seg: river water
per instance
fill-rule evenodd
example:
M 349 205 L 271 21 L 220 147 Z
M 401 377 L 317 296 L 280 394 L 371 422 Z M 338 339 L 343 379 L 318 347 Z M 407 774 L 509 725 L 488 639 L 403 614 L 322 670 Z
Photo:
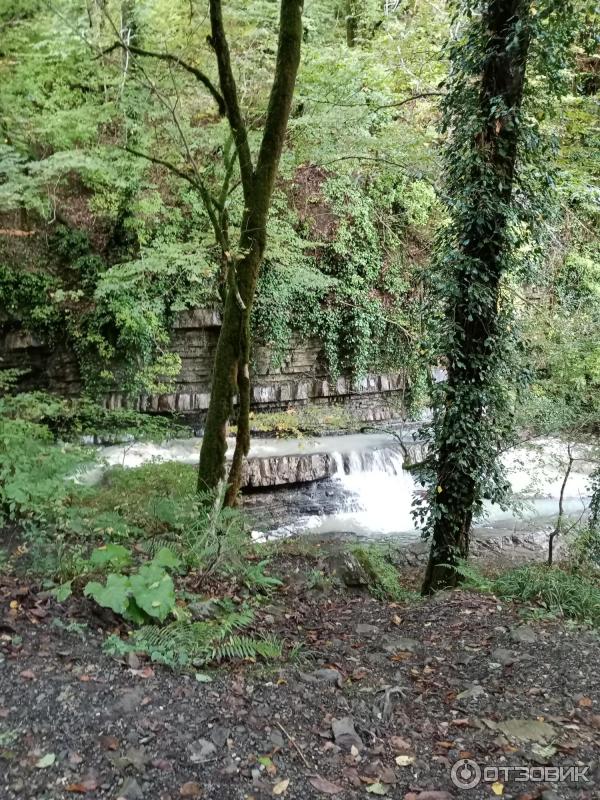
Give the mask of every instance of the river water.
M 309 533 L 325 537 L 347 535 L 360 538 L 385 537 L 408 543 L 419 537 L 411 512 L 416 491 L 420 491 L 411 474 L 402 468 L 402 454 L 396 439 L 384 432 L 294 439 L 257 438 L 253 441 L 249 457 L 273 457 L 297 454 L 329 453 L 336 463 L 337 471 L 333 477 L 302 486 L 282 487 L 259 492 L 246 498 L 245 504 L 254 521 L 257 531 L 270 537 Z M 557 439 L 540 439 L 509 451 L 503 458 L 512 485 L 515 507 L 507 510 L 487 504 L 485 518 L 475 522 L 479 531 L 523 532 L 542 529 L 552 524 L 558 511 L 558 502 L 567 460 L 567 445 Z M 103 457 L 108 464 L 134 467 L 150 461 L 175 461 L 194 464 L 198 461 L 201 439 L 173 439 L 162 444 L 142 443 L 109 446 L 103 449 Z M 576 459 L 564 493 L 565 514 L 575 518 L 584 514 L 589 500 L 589 475 L 593 468 L 592 446 L 581 444 L 574 449 Z

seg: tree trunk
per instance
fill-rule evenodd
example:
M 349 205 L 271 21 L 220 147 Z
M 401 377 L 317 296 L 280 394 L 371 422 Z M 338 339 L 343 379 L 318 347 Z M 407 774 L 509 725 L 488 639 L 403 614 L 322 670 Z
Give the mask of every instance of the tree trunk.
M 225 462 L 227 425 L 232 413 L 234 394 L 238 394 L 238 426 L 235 451 L 228 478 L 227 505 L 235 503 L 241 484 L 243 460 L 249 450 L 250 362 L 250 322 L 257 282 L 266 244 L 266 227 L 273 188 L 283 147 L 299 64 L 302 35 L 302 0 L 282 0 L 276 65 L 263 134 L 255 169 L 252 164 L 245 125 L 239 108 L 236 87 L 231 67 L 219 0 L 211 0 L 210 4 L 213 45 L 217 56 L 220 83 L 235 144 L 237 149 L 246 208 L 242 225 L 238 250 L 241 255 L 238 260 L 230 259 L 222 325 L 214 363 L 211 395 L 200 456 L 198 490 L 213 490 L 225 476 Z
M 359 19 L 356 0 L 346 0 L 346 39 L 348 47 L 352 48 L 356 45 L 356 41 L 358 30 L 358 23 Z
M 430 501 L 433 523 L 431 552 L 422 590 L 423 594 L 456 585 L 461 579 L 455 568 L 459 560 L 467 558 L 474 509 L 479 500 L 476 475 L 480 472 L 485 433 L 484 416 L 493 412 L 486 403 L 498 359 L 496 347 L 499 330 L 499 295 L 508 244 L 506 236 L 509 206 L 511 202 L 518 142 L 518 119 L 521 108 L 530 35 L 528 21 L 531 0 L 489 0 L 481 22 L 485 49 L 478 103 L 483 128 L 469 141 L 472 159 L 467 180 L 472 179 L 472 192 L 466 185 L 456 211 L 450 199 L 452 213 L 465 223 L 458 227 L 452 267 L 456 290 L 445 306 L 450 346 L 446 356 L 447 367 L 446 400 L 437 440 L 437 482 Z M 447 146 L 451 157 L 453 145 L 451 140 Z

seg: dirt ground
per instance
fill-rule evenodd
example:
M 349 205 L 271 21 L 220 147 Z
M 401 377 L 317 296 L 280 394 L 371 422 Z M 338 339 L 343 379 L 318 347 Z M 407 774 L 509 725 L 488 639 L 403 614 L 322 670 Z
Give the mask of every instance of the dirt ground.
M 259 612 L 257 626 L 303 646 L 293 660 L 280 664 L 235 664 L 207 672 L 178 674 L 135 656 L 122 660 L 105 655 L 101 646 L 111 622 L 95 615 L 91 605 L 76 600 L 60 606 L 35 588 L 6 578 L 0 580 L 0 798 L 47 800 L 72 797 L 157 800 L 198 797 L 213 800 L 237 800 L 278 796 L 290 800 L 333 796 L 344 799 L 378 796 L 408 800 L 480 800 L 499 796 L 524 800 L 600 799 L 600 640 L 596 633 L 548 620 L 523 622 L 523 609 L 498 602 L 494 597 L 459 591 L 407 606 L 381 603 L 364 594 L 309 589 L 301 569 L 288 565 L 288 581 Z M 469 790 L 453 785 L 451 766 L 464 757 L 482 766 L 538 768 L 535 781 L 517 782 L 515 772 L 485 773 L 488 780 Z M 542 765 L 583 768 L 578 782 L 572 770 L 561 783 L 543 782 Z

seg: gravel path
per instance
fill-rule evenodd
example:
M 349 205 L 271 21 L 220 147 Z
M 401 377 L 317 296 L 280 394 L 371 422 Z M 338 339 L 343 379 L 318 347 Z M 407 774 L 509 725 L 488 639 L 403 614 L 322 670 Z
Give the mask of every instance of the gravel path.
M 502 798 L 589 800 L 600 798 L 600 640 L 596 634 L 554 622 L 523 623 L 518 609 L 482 595 L 457 592 L 411 606 L 388 605 L 344 592 L 317 593 L 296 579 L 277 594 L 259 616 L 258 625 L 303 646 L 299 658 L 281 665 L 240 664 L 210 672 L 211 682 L 199 682 L 194 674 L 177 674 L 132 656 L 126 663 L 102 654 L 106 626 L 80 602 L 60 607 L 31 589 L 6 580 L 0 587 L 0 799 L 54 800 L 77 797 L 164 800 L 185 797 L 233 800 L 279 796 L 291 800 L 303 798 L 368 798 L 374 796 L 426 800 Z M 470 790 L 452 784 L 450 767 L 463 757 L 485 766 L 586 766 L 589 782 L 519 783 L 503 774 Z

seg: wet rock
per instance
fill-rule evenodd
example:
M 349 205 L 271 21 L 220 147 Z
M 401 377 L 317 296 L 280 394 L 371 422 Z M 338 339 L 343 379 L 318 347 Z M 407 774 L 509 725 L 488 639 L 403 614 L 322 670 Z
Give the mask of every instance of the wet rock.
M 331 725 L 335 743 L 342 748 L 349 750 L 354 746 L 360 751 L 364 746 L 354 727 L 354 721 L 352 717 L 346 717 L 338 719 L 333 719 Z
M 333 557 L 332 562 L 332 566 L 333 570 L 346 586 L 355 587 L 368 586 L 368 576 L 358 560 L 351 552 L 340 553 Z
M 191 603 L 187 607 L 194 621 L 201 621 L 212 618 L 214 617 L 217 610 L 216 603 L 212 600 L 207 600 L 205 601 L 200 601 Z

